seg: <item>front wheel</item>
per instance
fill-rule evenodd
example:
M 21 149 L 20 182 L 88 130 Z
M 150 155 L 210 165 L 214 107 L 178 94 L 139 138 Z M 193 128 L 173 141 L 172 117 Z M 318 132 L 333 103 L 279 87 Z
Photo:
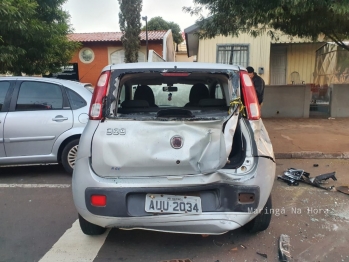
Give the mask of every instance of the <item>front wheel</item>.
M 62 164 L 65 169 L 67 173 L 72 174 L 74 168 L 78 150 L 79 139 L 75 139 L 71 141 L 64 147 L 61 157 L 62 161 Z
M 251 233 L 255 233 L 266 230 L 269 226 L 271 220 L 272 212 L 272 202 L 271 195 L 270 195 L 263 209 L 255 218 L 245 225 L 244 226 L 244 227 L 247 231 Z
M 86 220 L 79 214 L 79 221 L 80 227 L 83 233 L 87 235 L 99 235 L 103 234 L 106 230 L 106 228 L 102 227 L 99 226 L 91 223 Z

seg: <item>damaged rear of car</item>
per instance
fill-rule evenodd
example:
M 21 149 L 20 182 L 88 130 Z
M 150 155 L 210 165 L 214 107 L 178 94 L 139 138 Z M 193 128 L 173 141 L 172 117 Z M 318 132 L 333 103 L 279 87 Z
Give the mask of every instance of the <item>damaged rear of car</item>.
M 271 193 L 275 172 L 275 164 L 272 146 L 260 116 L 260 109 L 253 85 L 245 69 L 238 66 L 214 64 L 188 63 L 136 63 L 106 66 L 103 70 L 91 100 L 90 119 L 80 140 L 78 156 L 76 161 L 73 178 L 73 192 L 74 202 L 78 211 L 81 229 L 85 234 L 94 235 L 103 233 L 106 228 L 143 229 L 169 232 L 199 234 L 220 234 L 243 226 L 253 233 L 268 228 L 271 216 Z

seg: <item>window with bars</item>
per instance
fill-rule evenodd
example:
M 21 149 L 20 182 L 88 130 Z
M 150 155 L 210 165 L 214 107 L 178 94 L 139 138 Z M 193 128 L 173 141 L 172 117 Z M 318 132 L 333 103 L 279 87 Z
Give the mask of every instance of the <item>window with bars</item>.
M 248 66 L 249 62 L 248 60 L 249 56 L 249 45 L 243 44 L 245 45 L 234 44 L 230 44 L 232 45 L 218 45 L 217 48 L 217 63 L 228 64 L 233 64 L 240 65 L 246 67 Z

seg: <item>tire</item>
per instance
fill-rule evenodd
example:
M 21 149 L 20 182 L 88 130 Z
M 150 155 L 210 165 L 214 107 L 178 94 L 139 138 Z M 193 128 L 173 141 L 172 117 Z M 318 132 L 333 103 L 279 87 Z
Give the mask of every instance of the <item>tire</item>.
M 87 235 L 99 235 L 103 234 L 106 230 L 106 228 L 101 227 L 97 225 L 91 223 L 86 220 L 79 214 L 79 221 L 80 227 L 83 233 Z
M 271 220 L 272 212 L 272 202 L 271 195 L 270 195 L 262 211 L 252 220 L 245 225 L 244 226 L 244 227 L 247 231 L 251 233 L 255 233 L 266 230 L 269 226 Z
M 79 139 L 75 139 L 71 141 L 64 147 L 61 157 L 62 164 L 67 173 L 72 174 L 73 172 L 74 167 L 78 149 Z

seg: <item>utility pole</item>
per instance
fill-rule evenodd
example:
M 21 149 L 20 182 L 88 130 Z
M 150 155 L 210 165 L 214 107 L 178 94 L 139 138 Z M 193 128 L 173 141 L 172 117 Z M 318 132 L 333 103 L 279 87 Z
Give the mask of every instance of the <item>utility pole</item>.
M 147 63 L 148 61 L 148 52 L 149 54 L 148 47 L 148 36 L 147 21 L 147 16 L 142 17 L 142 20 L 145 21 L 146 25 L 146 53 Z

